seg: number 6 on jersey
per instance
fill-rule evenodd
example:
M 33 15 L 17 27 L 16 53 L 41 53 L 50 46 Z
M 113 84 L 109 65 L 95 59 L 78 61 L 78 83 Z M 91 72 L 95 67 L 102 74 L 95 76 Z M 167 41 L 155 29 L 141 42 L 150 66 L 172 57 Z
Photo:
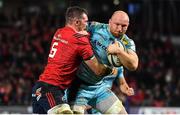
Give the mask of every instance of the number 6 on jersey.
M 58 49 L 54 47 L 58 45 L 58 42 L 54 42 L 50 51 L 49 57 L 53 58 L 55 55 L 57 50 Z

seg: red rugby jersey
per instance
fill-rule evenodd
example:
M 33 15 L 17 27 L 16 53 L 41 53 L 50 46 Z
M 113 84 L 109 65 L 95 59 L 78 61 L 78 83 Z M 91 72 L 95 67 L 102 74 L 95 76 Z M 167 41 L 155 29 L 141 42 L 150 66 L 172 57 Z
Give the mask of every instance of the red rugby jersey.
M 65 89 L 69 87 L 72 81 L 75 77 L 75 74 L 78 67 L 82 61 L 82 60 L 86 60 L 91 58 L 94 55 L 90 44 L 88 36 L 83 35 L 76 32 L 71 28 L 69 27 L 63 27 L 65 28 L 58 29 L 55 34 L 52 40 L 51 47 L 48 59 L 48 62 L 43 73 L 40 76 L 39 81 L 42 81 L 53 85 L 58 86 L 62 89 Z

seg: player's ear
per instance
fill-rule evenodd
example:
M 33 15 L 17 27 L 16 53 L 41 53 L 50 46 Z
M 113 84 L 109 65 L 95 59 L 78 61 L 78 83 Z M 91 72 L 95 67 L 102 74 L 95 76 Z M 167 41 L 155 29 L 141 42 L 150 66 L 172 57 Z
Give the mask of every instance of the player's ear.
M 111 19 L 109 19 L 109 25 L 111 23 Z
M 79 19 L 78 21 L 77 19 L 75 22 L 76 25 L 79 25 L 80 23 Z
M 73 21 L 76 26 L 79 25 L 79 20 L 76 18 L 75 17 Z

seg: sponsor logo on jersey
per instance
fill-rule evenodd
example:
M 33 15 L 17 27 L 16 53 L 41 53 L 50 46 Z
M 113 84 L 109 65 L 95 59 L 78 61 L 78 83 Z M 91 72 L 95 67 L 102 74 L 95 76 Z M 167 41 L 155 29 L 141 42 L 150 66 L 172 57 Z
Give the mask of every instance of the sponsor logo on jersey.
M 129 44 L 128 40 L 124 37 L 126 36 L 124 34 L 121 40 L 125 46 L 126 45 Z
M 97 46 L 101 47 L 102 49 L 106 51 L 107 47 L 104 45 L 103 44 L 103 43 L 97 40 L 93 40 L 95 41 L 92 41 L 94 45 L 95 44 Z
M 59 33 L 56 37 L 55 35 L 53 39 L 57 40 L 65 44 L 68 44 L 68 41 L 67 41 L 63 39 L 62 39 L 60 34 Z

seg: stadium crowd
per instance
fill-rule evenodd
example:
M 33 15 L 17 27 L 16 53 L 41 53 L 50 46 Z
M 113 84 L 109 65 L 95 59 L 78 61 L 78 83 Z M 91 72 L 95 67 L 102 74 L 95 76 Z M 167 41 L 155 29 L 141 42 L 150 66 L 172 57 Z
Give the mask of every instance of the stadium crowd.
M 12 12 L 0 12 L 0 80 L 0 105 L 31 105 L 31 90 L 33 85 L 39 75 L 42 71 L 45 64 L 49 49 L 50 42 L 55 31 L 59 27 L 63 26 L 64 22 L 63 13 L 57 14 L 52 14 L 45 8 L 42 10 L 25 10 L 20 8 Z M 135 41 L 137 47 L 137 51 L 140 60 L 138 70 L 134 72 L 125 71 L 125 76 L 127 80 L 129 85 L 135 89 L 135 96 L 128 97 L 119 92 L 119 90 L 115 85 L 113 88 L 117 95 L 122 99 L 125 104 L 132 106 L 154 106 L 158 107 L 175 106 L 180 106 L 180 79 L 177 77 L 180 76 L 180 55 L 177 48 L 171 43 L 171 38 L 167 36 L 167 38 L 165 41 L 161 39 L 159 33 L 155 31 L 145 36 L 144 33 L 134 33 L 133 29 L 137 27 L 129 27 L 128 35 Z M 137 31 L 140 31 L 143 23 L 135 25 L 139 27 Z

